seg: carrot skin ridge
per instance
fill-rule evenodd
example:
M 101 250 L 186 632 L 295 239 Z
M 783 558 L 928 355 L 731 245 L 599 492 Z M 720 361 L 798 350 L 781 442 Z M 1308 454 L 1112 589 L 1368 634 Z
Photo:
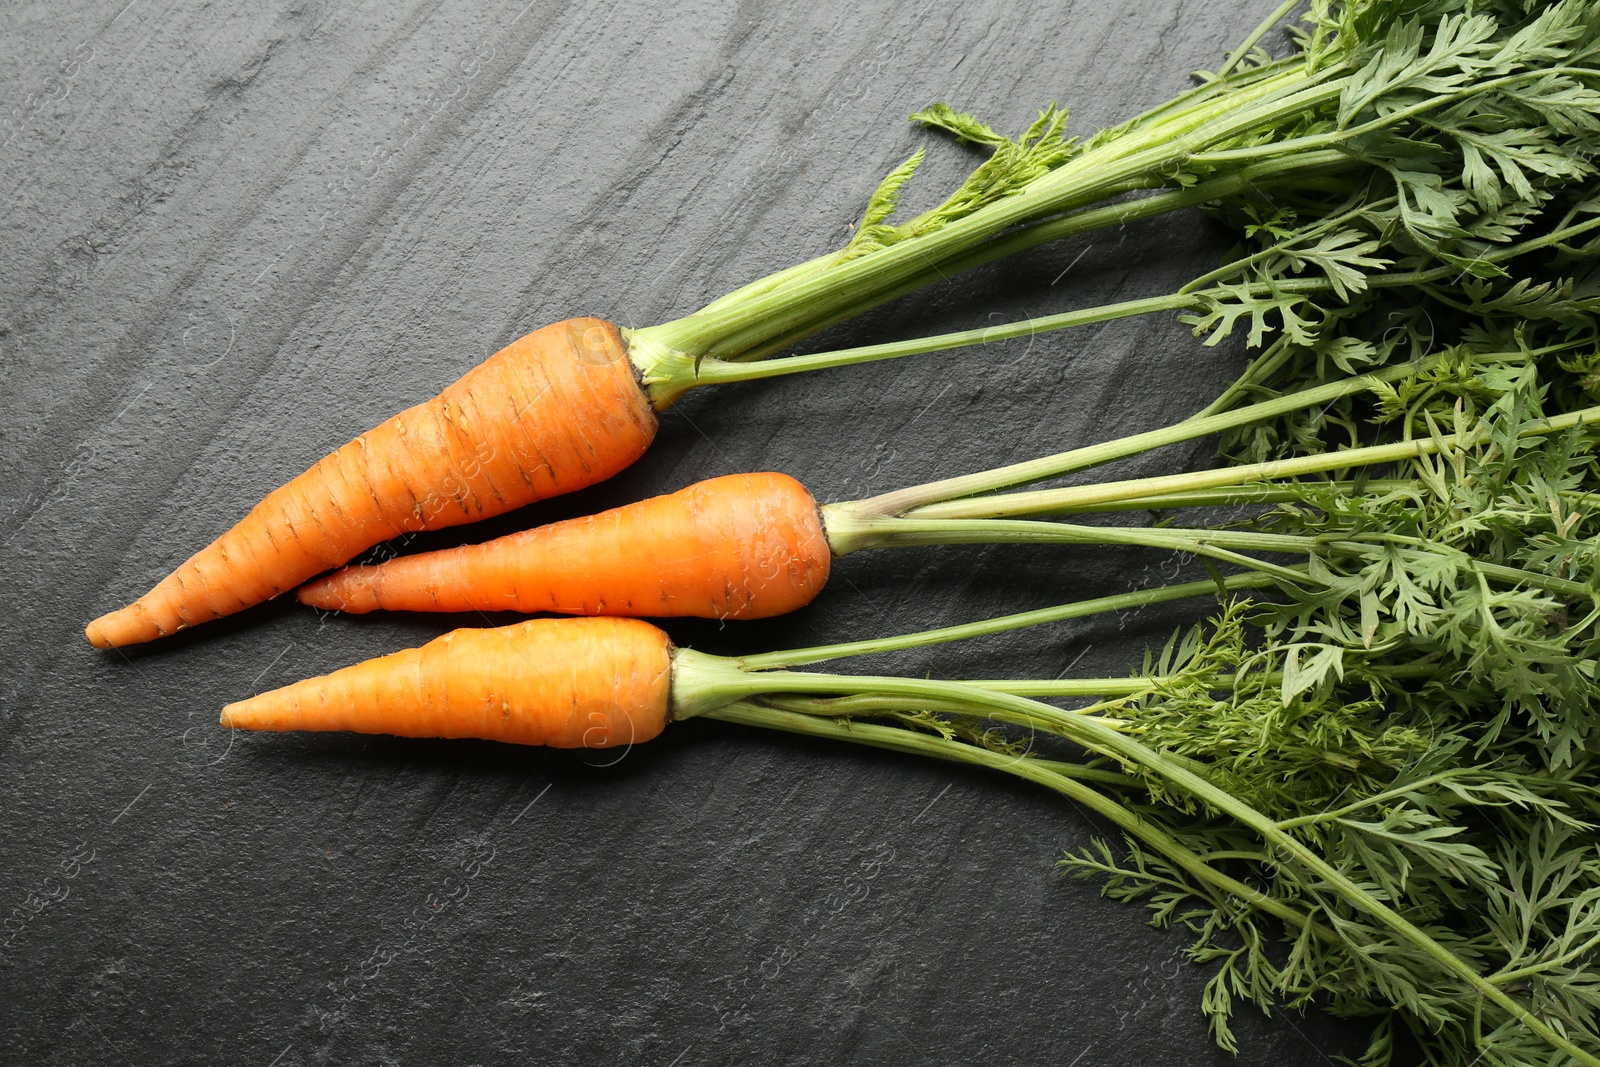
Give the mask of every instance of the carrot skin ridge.
M 139 600 L 89 623 L 85 636 L 102 649 L 146 641 L 259 604 L 395 535 L 470 522 L 594 484 L 620 471 L 642 455 L 654 438 L 659 423 L 616 327 L 599 319 L 579 318 L 549 325 L 513 341 L 430 400 L 402 412 L 330 454 L 259 502 L 243 520 L 193 556 Z
M 808 604 L 822 589 L 830 573 L 832 555 L 815 499 L 789 475 L 768 473 L 730 475 L 700 482 L 678 491 L 600 513 L 514 533 L 485 543 L 401 557 L 378 564 L 346 567 L 313 581 L 296 592 L 302 602 L 318 608 L 360 613 L 374 610 L 555 612 L 564 614 L 755 619 L 786 613 Z
M 422 646 L 379 657 L 228 705 L 221 713 L 222 726 L 261 731 L 342 731 L 424 738 L 470 738 L 564 748 L 603 748 L 623 746 L 656 738 L 668 721 L 673 649 L 664 631 L 633 618 L 533 619 L 497 629 L 457 629 Z

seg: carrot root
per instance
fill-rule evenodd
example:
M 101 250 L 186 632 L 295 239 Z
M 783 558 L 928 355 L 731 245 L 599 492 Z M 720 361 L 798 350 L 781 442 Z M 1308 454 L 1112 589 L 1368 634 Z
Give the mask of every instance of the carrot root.
M 669 718 L 672 647 L 663 630 L 631 618 L 530 620 L 498 629 L 458 629 L 421 647 L 374 659 L 232 704 L 221 711 L 222 726 L 259 731 L 344 731 L 413 737 L 472 738 L 565 748 L 608 748 L 650 740 L 661 732 Z
M 786 613 L 809 603 L 826 584 L 832 556 L 815 500 L 796 480 L 778 473 L 733 475 L 707 480 L 673 493 L 594 515 L 527 530 L 481 544 L 402 557 L 374 565 L 347 567 L 302 586 L 296 597 L 314 607 L 360 613 L 374 610 L 555 612 L 564 614 L 753 619 Z

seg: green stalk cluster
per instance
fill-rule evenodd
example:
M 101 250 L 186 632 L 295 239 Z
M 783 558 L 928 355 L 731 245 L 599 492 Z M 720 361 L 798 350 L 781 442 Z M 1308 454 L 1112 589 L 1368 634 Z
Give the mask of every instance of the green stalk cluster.
M 1565 247 L 1600 228 L 1582 184 L 1595 176 L 1600 142 L 1600 6 L 1589 0 L 1530 5 L 1514 0 L 1463 5 L 1455 0 L 1316 0 L 1294 56 L 1274 62 L 1243 49 L 1193 91 L 1083 142 L 1062 136 L 1066 114 L 1051 107 L 1015 142 L 971 116 L 940 105 L 912 117 L 991 154 L 944 204 L 892 225 L 901 191 L 923 156 L 920 151 L 884 180 L 847 247 L 749 284 L 682 319 L 631 332 L 630 351 L 660 407 L 698 384 L 736 381 L 933 351 L 1156 311 L 1182 310 L 1214 342 L 1243 324 L 1257 345 L 1273 332 L 1308 346 L 1337 318 L 1362 312 L 1366 293 L 1401 287 L 1409 300 L 1527 301 L 1505 264 L 1540 248 Z M 1053 240 L 1197 204 L 1208 205 L 1238 226 L 1247 243 L 1233 260 L 1176 293 L 977 331 L 752 364 L 835 322 L 975 266 Z M 1373 352 L 1333 352 L 1346 370 Z M 1551 232 L 1549 214 L 1560 208 L 1568 217 Z
M 1600 475 L 1593 458 L 1600 396 L 1600 5 L 1591 0 L 1313 0 L 1294 57 L 1271 62 L 1252 50 L 1286 5 L 1192 93 L 1081 143 L 1062 137 L 1064 116 L 1051 108 L 1016 142 L 946 107 L 918 116 L 992 155 L 944 205 L 897 225 L 889 221 L 920 154 L 888 176 L 847 248 L 752 284 L 682 320 L 634 333 L 632 350 L 662 404 L 691 387 L 921 353 L 1139 314 L 1180 312 L 1211 344 L 1237 330 L 1260 352 L 1234 385 L 1196 417 L 1167 429 L 824 509 L 834 550 L 998 540 L 1160 547 L 1206 558 L 1215 578 L 924 633 L 732 660 L 679 653 L 676 711 L 988 766 L 1068 795 L 1123 831 L 1062 864 L 1192 933 L 1191 957 L 1213 968 L 1203 1005 L 1224 1048 L 1235 1004 L 1307 1006 L 1376 1020 L 1364 1064 L 1600 1064 L 1600 791 L 1592 783 L 1600 737 Z M 1240 246 L 1226 263 L 1174 293 L 982 331 L 756 362 L 814 330 L 951 273 L 1062 236 L 1200 203 L 1240 230 Z M 928 680 L 799 671 L 805 665 L 1210 594 L 1217 609 L 1123 678 Z M 1013 491 L 1176 442 L 1220 435 L 1225 463 L 1211 471 Z M 1110 527 L 1060 521 L 1096 511 L 1149 511 L 1152 521 Z

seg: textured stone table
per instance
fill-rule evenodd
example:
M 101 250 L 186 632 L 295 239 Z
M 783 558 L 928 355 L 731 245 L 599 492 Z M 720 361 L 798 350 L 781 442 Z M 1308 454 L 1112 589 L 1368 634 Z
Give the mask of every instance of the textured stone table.
M 840 244 L 878 177 L 924 141 L 933 146 L 907 206 L 926 207 L 972 164 L 969 153 L 909 128 L 906 114 L 941 98 L 1016 132 L 1049 100 L 1070 103 L 1080 133 L 1167 98 L 1247 32 L 1270 3 L 684 3 L 669 17 L 654 3 L 297 3 L 265 6 L 120 0 L 11 6 L 0 17 L 0 89 L 0 563 L 9 593 L 0 684 L 1 1059 L 14 1063 L 259 1064 L 743 1063 L 1314 1064 L 1360 1043 L 1361 1027 L 1314 1017 L 1241 1015 L 1238 1060 L 1212 1049 L 1197 1004 L 1205 972 L 1182 961 L 1182 939 L 1053 871 L 1054 859 L 1105 830 L 1061 799 L 974 770 L 690 722 L 624 757 L 360 737 L 228 736 L 214 724 L 221 703 L 427 639 L 462 620 L 415 617 L 327 618 L 278 602 L 154 646 L 101 654 L 81 640 L 83 622 L 141 592 L 287 477 L 537 324 L 583 312 L 637 325 L 684 313 L 745 280 Z M 1166 318 L 693 395 L 669 414 L 651 455 L 610 484 L 425 543 L 439 546 L 601 508 L 721 473 L 770 468 L 796 473 L 823 498 L 847 498 L 1160 424 L 1196 409 L 1240 364 L 1237 350 L 1204 350 Z M 828 593 L 796 617 L 743 626 L 672 624 L 676 639 L 712 651 L 759 650 L 917 628 L 1149 584 L 1166 562 L 1138 552 L 995 549 L 867 552 L 841 563 Z M 891 306 L 812 344 L 866 343 L 1167 291 L 1225 250 L 1226 234 L 1193 213 L 1034 253 Z M 995 673 L 1117 672 L 1182 616 L 1149 612 L 893 659 L 883 670 Z M 1208 462 L 1202 443 L 1125 468 L 1154 471 Z

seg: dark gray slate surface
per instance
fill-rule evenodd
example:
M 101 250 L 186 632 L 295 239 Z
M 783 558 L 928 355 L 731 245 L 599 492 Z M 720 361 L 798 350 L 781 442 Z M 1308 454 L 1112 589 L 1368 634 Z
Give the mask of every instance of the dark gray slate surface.
M 1071 804 L 989 775 L 699 722 L 622 758 L 385 739 L 225 735 L 214 723 L 221 703 L 429 638 L 459 619 L 330 618 L 278 603 L 126 655 L 93 652 L 80 637 L 85 620 L 140 593 L 279 482 L 535 325 L 581 312 L 639 325 L 686 312 L 744 280 L 839 244 L 877 177 L 924 140 L 902 118 L 939 98 L 1018 130 L 1045 101 L 1070 102 L 1080 133 L 1168 97 L 1250 28 L 1269 3 L 683 3 L 669 16 L 656 4 L 295 3 L 266 6 L 120 0 L 8 7 L 0 18 L 0 190 L 0 545 L 8 596 L 0 687 L 1 1060 L 18 1063 L 627 1063 L 1219 1063 L 1196 1007 L 1204 972 L 1181 961 L 1181 940 L 1051 870 L 1055 858 L 1099 829 Z M 653 453 L 610 484 L 428 543 L 445 544 L 612 505 L 724 472 L 778 468 L 837 500 L 1159 424 L 1194 409 L 1238 367 L 1238 352 L 1200 350 L 1174 322 L 1155 321 L 695 395 L 668 416 Z M 1165 562 L 1139 553 L 971 549 L 854 556 L 807 612 L 759 625 L 672 624 L 677 639 L 713 651 L 756 650 L 909 629 L 1151 583 Z M 1201 216 L 1187 215 L 1056 248 L 908 300 L 817 342 L 867 342 L 1164 291 L 1213 261 L 1227 239 Z M 974 674 L 1117 671 L 1176 617 L 1153 613 L 900 658 L 880 668 Z M 1242 1064 L 1315 1064 L 1359 1041 L 1359 1026 L 1282 1015 L 1244 1018 Z M 908 205 L 924 207 L 971 163 L 961 150 L 938 143 Z M 1207 460 L 1199 446 L 1142 463 L 1150 471 Z

